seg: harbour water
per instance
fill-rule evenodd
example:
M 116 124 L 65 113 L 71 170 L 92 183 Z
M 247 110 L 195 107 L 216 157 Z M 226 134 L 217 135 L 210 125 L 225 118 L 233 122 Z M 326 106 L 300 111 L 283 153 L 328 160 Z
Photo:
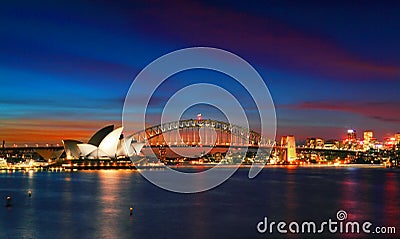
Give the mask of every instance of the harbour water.
M 260 238 L 390 238 L 400 238 L 400 173 L 399 169 L 373 168 L 330 167 L 272 167 L 264 169 L 255 179 L 247 179 L 248 168 L 241 168 L 227 181 L 218 187 L 202 193 L 192 194 L 179 194 L 166 191 L 155 186 L 142 177 L 136 170 L 99 170 L 71 172 L 8 172 L 4 171 L 0 173 L 0 201 L 2 206 L 0 212 L 0 238 L 42 238 L 46 239 L 89 238 Z M 327 230 L 321 234 L 282 234 L 276 231 L 262 234 L 257 231 L 257 224 L 266 217 L 271 221 L 299 222 L 306 221 L 320 222 L 336 218 L 338 210 L 344 210 L 351 221 L 370 221 L 375 226 L 396 226 L 396 234 L 375 235 L 355 234 L 332 234 Z M 6 207 L 6 198 L 9 194 L 11 198 L 11 207 Z M 32 196 L 28 197 L 28 191 L 32 191 Z M 132 216 L 129 210 L 133 206 Z

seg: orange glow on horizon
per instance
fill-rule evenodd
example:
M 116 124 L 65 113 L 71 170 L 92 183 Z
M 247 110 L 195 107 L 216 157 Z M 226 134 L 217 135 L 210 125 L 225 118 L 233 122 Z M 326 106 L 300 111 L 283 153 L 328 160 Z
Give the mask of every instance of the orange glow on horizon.
M 41 145 L 52 144 L 56 145 L 57 144 L 62 145 L 62 139 L 76 139 L 85 142 L 98 130 L 106 125 L 113 124 L 117 126 L 121 124 L 120 122 L 106 121 L 78 121 L 56 120 L 23 119 L 17 121 L 1 120 L 2 126 L 0 133 L 0 141 L 5 140 L 6 146 L 11 146 L 15 144 L 19 146 L 26 144 L 33 146 L 37 144 Z

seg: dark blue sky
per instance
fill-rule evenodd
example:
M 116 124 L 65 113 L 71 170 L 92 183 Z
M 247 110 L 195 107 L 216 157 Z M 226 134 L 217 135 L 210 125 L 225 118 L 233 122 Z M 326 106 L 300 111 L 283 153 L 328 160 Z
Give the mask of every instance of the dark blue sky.
M 132 1 L 113 3 L 108 1 L 10 1 L 0 5 L 0 137 L 10 143 L 61 143 L 62 138 L 74 138 L 85 140 L 97 129 L 108 123 L 120 124 L 124 98 L 132 81 L 142 68 L 158 57 L 177 49 L 196 46 L 209 46 L 228 50 L 244 58 L 258 70 L 269 88 L 277 109 L 278 135 L 293 134 L 300 139 L 310 136 L 318 136 L 326 138 L 341 138 L 349 126 L 361 132 L 366 129 L 374 129 L 379 139 L 400 130 L 400 14 L 400 4 L 396 1 L 275 1 L 255 2 L 241 1 L 179 1 L 170 3 L 166 1 Z M 227 87 L 236 95 L 240 95 L 243 90 L 217 74 L 192 71 L 176 77 L 155 95 L 161 104 L 176 90 L 190 83 L 207 82 Z M 252 107 L 244 95 L 244 105 Z M 204 110 L 205 117 L 213 117 Z

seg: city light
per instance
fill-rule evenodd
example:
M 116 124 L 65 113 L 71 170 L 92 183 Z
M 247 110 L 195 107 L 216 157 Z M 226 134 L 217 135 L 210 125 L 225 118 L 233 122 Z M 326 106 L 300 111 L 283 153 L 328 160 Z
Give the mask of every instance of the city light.
M 398 165 L 400 151 L 400 133 L 393 134 L 379 142 L 375 136 L 374 131 L 370 129 L 363 131 L 361 138 L 357 136 L 355 128 L 346 130 L 347 135 L 343 140 L 333 139 L 326 139 L 319 137 L 310 137 L 303 141 L 296 139 L 294 135 L 283 136 L 280 141 L 274 142 L 270 140 L 259 142 L 254 137 L 257 133 L 251 137 L 241 132 L 236 135 L 242 140 L 233 140 L 232 131 L 224 130 L 232 127 L 225 123 L 203 119 L 200 112 L 195 120 L 184 120 L 184 124 L 177 122 L 170 122 L 169 128 L 181 127 L 180 131 L 183 141 L 179 142 L 174 135 L 168 137 L 169 132 L 165 131 L 159 134 L 155 133 L 160 126 L 150 126 L 150 133 L 146 135 L 135 134 L 135 138 L 148 138 L 143 142 L 132 141 L 133 136 L 122 138 L 122 128 L 115 131 L 113 126 L 107 126 L 96 132 L 86 144 L 76 140 L 63 140 L 63 145 L 57 144 L 45 144 L 41 147 L 37 144 L 32 147 L 26 144 L 20 147 L 13 143 L 11 147 L 4 144 L 0 158 L 4 158 L 0 163 L 1 168 L 28 170 L 36 170 L 46 168 L 58 171 L 63 170 L 73 170 L 77 168 L 129 168 L 133 161 L 128 156 L 136 156 L 135 163 L 144 166 L 157 167 L 170 164 L 204 165 L 220 163 L 227 164 L 246 164 L 261 163 L 273 165 L 285 164 L 296 165 L 308 165 L 313 164 L 339 166 L 350 164 L 376 164 L 389 167 Z M 256 156 L 252 153 L 248 153 L 243 161 L 236 157 L 242 146 L 252 147 L 271 150 L 271 154 Z M 197 129 L 193 124 L 209 125 L 210 129 L 217 130 L 216 135 L 207 135 L 209 131 L 204 131 L 203 140 L 215 138 L 215 142 L 209 145 L 202 141 Z M 171 156 L 172 148 L 190 152 L 196 152 L 196 158 Z M 157 159 L 153 160 L 149 158 L 149 150 L 155 150 Z M 233 150 L 229 153 L 225 150 L 233 145 Z

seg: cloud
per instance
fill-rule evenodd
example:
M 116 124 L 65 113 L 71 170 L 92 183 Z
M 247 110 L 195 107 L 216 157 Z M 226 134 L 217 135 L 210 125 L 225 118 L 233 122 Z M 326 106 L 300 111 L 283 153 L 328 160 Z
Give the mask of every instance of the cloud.
M 76 120 L 72 121 L 51 119 L 36 119 L 27 118 L 17 120 L 19 121 L 3 119 L 0 124 L 0 139 L 7 142 L 18 143 L 22 143 L 35 144 L 33 143 L 43 144 L 47 143 L 52 144 L 61 144 L 61 140 L 66 139 L 74 139 L 86 141 L 98 130 L 106 125 L 113 124 L 117 126 L 121 126 L 121 123 L 117 121 L 104 121 L 96 119 L 94 120 Z
M 347 112 L 360 115 L 371 118 L 386 122 L 400 122 L 400 102 L 367 102 L 345 101 L 307 101 L 296 104 L 286 105 L 279 106 L 284 108 L 306 110 L 317 110 L 338 111 Z
M 82 108 L 82 109 L 95 107 L 102 106 L 108 108 L 122 105 L 124 101 L 123 97 L 119 98 L 116 98 L 97 96 L 97 98 L 82 97 L 78 99 L 60 100 L 62 99 L 47 98 L 44 96 L 41 98 L 30 98 L 29 101 L 30 106 L 51 107 L 61 107 Z M 27 106 L 27 99 L 15 98 L 4 97 L 0 96 L 0 105 L 23 106 Z
M 132 17 L 141 30 L 149 34 L 160 36 L 166 40 L 179 40 L 191 45 L 202 45 L 220 47 L 238 53 L 251 60 L 256 60 L 259 64 L 283 70 L 289 70 L 297 72 L 306 72 L 314 75 L 326 77 L 335 77 L 344 81 L 351 80 L 361 80 L 378 78 L 393 80 L 400 76 L 400 67 L 396 65 L 390 65 L 364 59 L 360 56 L 346 50 L 328 37 L 304 31 L 276 19 L 267 16 L 263 17 L 252 16 L 242 12 L 237 12 L 228 8 L 219 8 L 196 2 L 174 2 L 153 1 L 145 7 L 133 10 Z
M 66 52 L 59 49 L 54 49 L 47 46 L 43 42 L 40 44 L 35 44 L 30 41 L 30 39 L 13 39 L 2 43 L 10 47 L 2 49 L 2 54 L 0 57 L 0 63 L 4 68 L 4 66 L 20 70 L 28 70 L 36 72 L 45 72 L 53 76 L 56 75 L 62 75 L 76 81 L 82 78 L 90 82 L 106 81 L 110 79 L 121 82 L 129 82 L 134 75 L 139 70 L 136 68 L 125 64 L 109 61 L 111 60 L 98 59 L 88 56 L 81 56 L 79 52 L 71 53 Z

